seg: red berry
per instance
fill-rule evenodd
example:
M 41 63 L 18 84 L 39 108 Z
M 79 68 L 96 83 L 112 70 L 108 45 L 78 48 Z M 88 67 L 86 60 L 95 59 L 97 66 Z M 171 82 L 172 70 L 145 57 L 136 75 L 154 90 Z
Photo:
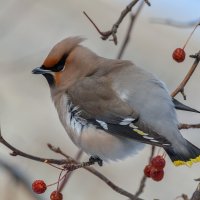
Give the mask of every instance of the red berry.
M 150 165 L 146 165 L 146 167 L 144 169 L 144 173 L 146 177 L 150 177 L 150 173 L 152 168 L 152 165 L 148 164 Z
M 50 196 L 50 199 L 53 200 L 62 200 L 63 198 L 63 197 L 62 193 L 61 193 L 57 191 L 53 191 Z
M 166 163 L 164 158 L 161 156 L 157 156 L 155 157 L 151 160 L 151 162 L 152 166 L 157 169 L 163 169 L 165 167 L 165 163 Z
M 42 180 L 35 180 L 32 184 L 32 188 L 35 193 L 40 194 L 41 194 L 45 192 L 47 188 L 46 183 Z
M 173 59 L 177 62 L 183 62 L 185 59 L 185 54 L 186 56 L 184 49 L 180 48 L 176 48 L 178 49 L 175 49 L 172 55 Z
M 150 174 L 151 178 L 156 181 L 161 181 L 163 179 L 164 175 L 164 171 L 165 170 L 161 169 L 152 168 Z

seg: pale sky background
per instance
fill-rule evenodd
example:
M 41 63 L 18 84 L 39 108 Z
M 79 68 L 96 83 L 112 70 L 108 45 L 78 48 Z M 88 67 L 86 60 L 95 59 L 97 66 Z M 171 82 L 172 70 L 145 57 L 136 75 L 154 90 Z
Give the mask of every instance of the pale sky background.
M 58 156 L 48 150 L 45 143 L 51 143 L 62 148 L 67 153 L 72 156 L 76 154 L 77 149 L 70 140 L 59 122 L 55 109 L 51 100 L 48 85 L 42 76 L 35 76 L 31 74 L 31 70 L 40 65 L 53 45 L 62 39 L 69 36 L 81 35 L 87 39 L 83 44 L 102 56 L 110 58 L 115 58 L 118 52 L 129 22 L 129 16 L 123 22 L 118 30 L 118 47 L 108 41 L 102 41 L 94 28 L 81 12 L 85 10 L 102 30 L 108 30 L 117 19 L 122 10 L 131 0 L 98 0 L 94 1 L 88 0 L 10 0 L 0 0 L 0 118 L 1 128 L 4 136 L 10 143 L 28 153 L 44 157 L 56 158 Z M 167 84 L 171 92 L 183 78 L 194 60 L 188 57 L 183 64 L 176 64 L 171 57 L 172 52 L 175 48 L 183 46 L 193 27 L 184 29 L 149 23 L 151 18 L 165 18 L 172 19 L 182 22 L 188 22 L 200 18 L 200 0 L 178 0 L 174 1 L 164 0 L 152 0 L 152 7 L 145 6 L 134 28 L 130 42 L 123 58 L 131 60 L 136 64 L 154 73 Z M 145 192 L 140 196 L 146 200 L 151 200 L 155 198 L 162 200 L 173 200 L 184 192 L 190 196 L 198 184 L 192 179 L 200 177 L 200 163 L 190 168 L 186 167 L 174 167 L 167 157 L 167 163 L 164 180 L 158 183 L 151 180 L 147 181 Z M 137 189 L 150 153 L 150 146 L 147 147 L 137 155 L 120 162 L 105 164 L 103 168 L 95 167 L 118 185 L 134 194 Z M 63 193 L 64 199 L 87 200 L 123 200 L 128 199 L 113 191 L 97 178 L 82 169 L 76 171 Z M 25 174 L 30 183 L 35 179 L 44 179 L 48 184 L 57 180 L 59 171 L 44 164 L 18 157 L 10 157 L 8 149 L 0 145 L 0 158 L 7 162 Z M 6 171 L 0 168 L 0 200 L 18 200 L 31 199 L 21 186 L 16 184 Z M 187 104 L 200 110 L 199 79 L 200 70 L 198 69 L 185 89 L 187 96 Z M 200 32 L 198 28 L 186 48 L 187 55 L 194 54 L 200 50 Z M 180 122 L 195 123 L 200 123 L 200 115 L 182 112 L 177 112 Z M 200 130 L 183 131 L 182 135 L 200 148 Z M 41 198 L 48 200 L 50 192 L 56 188 L 52 186 Z M 84 154 L 83 161 L 87 160 L 88 156 Z M 177 96 L 179 100 L 183 101 L 181 96 Z

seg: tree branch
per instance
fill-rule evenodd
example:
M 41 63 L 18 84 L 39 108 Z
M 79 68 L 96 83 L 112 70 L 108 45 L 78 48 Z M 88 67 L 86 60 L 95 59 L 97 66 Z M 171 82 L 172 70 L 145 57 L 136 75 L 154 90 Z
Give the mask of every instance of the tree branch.
M 196 128 L 200 128 L 200 124 L 188 124 L 183 123 L 179 124 L 179 127 L 177 127 L 181 130 L 182 129 L 187 129 Z
M 33 160 L 41 162 L 54 164 L 59 165 L 63 165 L 65 170 L 72 172 L 73 171 L 80 168 L 83 168 L 90 172 L 99 178 L 103 181 L 110 187 L 115 191 L 120 194 L 125 196 L 131 199 L 134 199 L 135 197 L 134 195 L 128 192 L 114 184 L 114 183 L 99 172 L 93 168 L 87 166 L 95 164 L 93 163 L 95 162 L 85 162 L 81 163 L 72 158 L 63 152 L 60 148 L 56 148 L 53 146 L 49 144 L 48 145 L 49 148 L 56 153 L 58 153 L 66 158 L 67 159 L 62 159 L 58 160 L 56 159 L 42 158 L 27 154 L 17 149 L 8 143 L 3 137 L 0 129 L 0 143 L 1 143 L 12 151 L 12 156 L 19 156 L 27 158 Z M 141 200 L 143 199 L 138 198 L 135 200 Z M 60 188 L 61 190 L 62 188 L 62 184 Z
M 129 24 L 127 32 L 125 37 L 121 48 L 117 57 L 118 59 L 122 59 L 121 58 L 127 46 L 130 39 L 131 32 L 135 23 L 137 18 L 138 18 L 139 14 L 141 11 L 144 4 L 144 0 L 143 2 L 141 2 L 135 13 L 136 14 L 131 14 L 130 20 L 130 24 Z
M 191 200 L 199 200 L 200 198 L 200 183 L 199 183 L 196 190 L 193 194 L 191 198 Z
M 135 200 L 138 198 L 136 197 L 138 197 L 143 193 L 145 186 L 147 178 L 144 174 L 142 178 L 143 179 L 141 179 L 139 187 L 136 193 L 135 194 Z M 154 155 L 155 151 L 155 146 L 152 146 L 151 150 L 151 154 L 149 158 L 149 163 L 150 163 Z
M 186 98 L 186 97 L 184 93 L 184 88 L 187 83 L 191 77 L 194 72 L 196 68 L 199 63 L 200 59 L 200 50 L 197 54 L 189 56 L 196 59 L 195 60 L 193 64 L 183 80 L 179 85 L 171 94 L 172 97 L 175 97 L 178 93 L 182 93 L 182 94 L 185 100 Z
M 117 40 L 117 36 L 116 34 L 119 27 L 119 26 L 127 14 L 129 13 L 139 0 L 134 0 L 129 4 L 127 5 L 125 9 L 121 12 L 120 16 L 117 21 L 113 24 L 112 28 L 108 31 L 104 31 L 104 32 L 100 30 L 94 22 L 87 14 L 85 11 L 83 13 L 89 20 L 93 25 L 101 36 L 101 37 L 103 40 L 107 40 L 111 35 L 112 37 L 112 39 L 115 45 L 117 45 L 118 41 Z M 143 1 L 146 3 L 150 6 L 150 4 L 148 0 Z
M 91 167 L 85 166 L 80 167 L 83 168 L 90 172 L 94 175 L 101 179 L 104 182 L 115 191 L 120 194 L 129 198 L 132 200 L 142 200 L 142 199 L 135 197 L 136 196 L 132 194 L 119 187 L 116 185 L 110 180 L 102 174 L 93 168 Z M 60 148 L 56 148 L 51 145 L 52 146 L 49 146 L 51 150 L 55 152 L 56 153 L 63 155 L 65 155 L 66 158 L 70 157 L 69 156 L 63 153 L 63 152 Z M 73 163 L 78 165 L 83 164 L 78 162 L 72 158 L 70 159 L 74 162 Z
M 104 182 L 115 191 L 120 194 L 125 196 L 132 200 L 143 200 L 140 198 L 136 198 L 135 195 L 132 194 L 124 190 L 116 185 L 106 177 L 102 174 L 101 175 L 98 171 L 91 167 L 86 167 L 85 169 L 93 174 L 99 178 Z
M 68 182 L 73 172 L 69 172 L 67 171 L 65 175 L 65 177 L 63 181 L 61 183 L 58 189 L 59 192 L 61 192 Z M 75 159 L 78 163 L 83 153 L 83 151 L 79 150 L 77 153 L 76 157 L 75 155 Z
M 23 152 L 18 149 L 17 149 L 8 143 L 3 137 L 1 133 L 1 129 L 0 132 L 0 143 L 1 143 L 12 151 L 13 152 L 9 154 L 12 156 L 19 156 L 27 158 L 33 160 L 41 162 L 46 162 L 54 164 L 61 165 L 66 164 L 67 160 L 65 159 L 59 159 L 61 160 L 55 159 L 43 158 L 31 155 Z

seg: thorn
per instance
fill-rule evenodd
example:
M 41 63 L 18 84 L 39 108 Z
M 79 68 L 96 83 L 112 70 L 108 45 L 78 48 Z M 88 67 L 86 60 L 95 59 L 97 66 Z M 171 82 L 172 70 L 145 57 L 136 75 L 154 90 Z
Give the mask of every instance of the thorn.
M 184 89 L 183 87 L 180 91 L 180 92 L 182 95 L 184 100 L 186 100 L 186 94 L 184 93 Z
M 200 51 L 197 53 L 189 56 L 189 57 L 200 60 Z
M 13 151 L 13 152 L 9 154 L 12 156 L 17 156 L 18 154 L 17 153 Z

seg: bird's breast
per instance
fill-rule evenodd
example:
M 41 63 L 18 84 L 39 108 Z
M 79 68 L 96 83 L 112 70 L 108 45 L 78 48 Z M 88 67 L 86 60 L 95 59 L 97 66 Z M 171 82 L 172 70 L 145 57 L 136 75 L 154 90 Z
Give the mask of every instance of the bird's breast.
M 87 126 L 87 121 L 84 119 L 80 117 L 80 112 L 79 107 L 73 105 L 66 94 L 64 94 L 58 98 L 54 100 L 54 103 L 58 113 L 58 115 L 62 124 L 72 141 L 78 146 L 79 146 L 80 140 L 80 136 L 82 132 Z

